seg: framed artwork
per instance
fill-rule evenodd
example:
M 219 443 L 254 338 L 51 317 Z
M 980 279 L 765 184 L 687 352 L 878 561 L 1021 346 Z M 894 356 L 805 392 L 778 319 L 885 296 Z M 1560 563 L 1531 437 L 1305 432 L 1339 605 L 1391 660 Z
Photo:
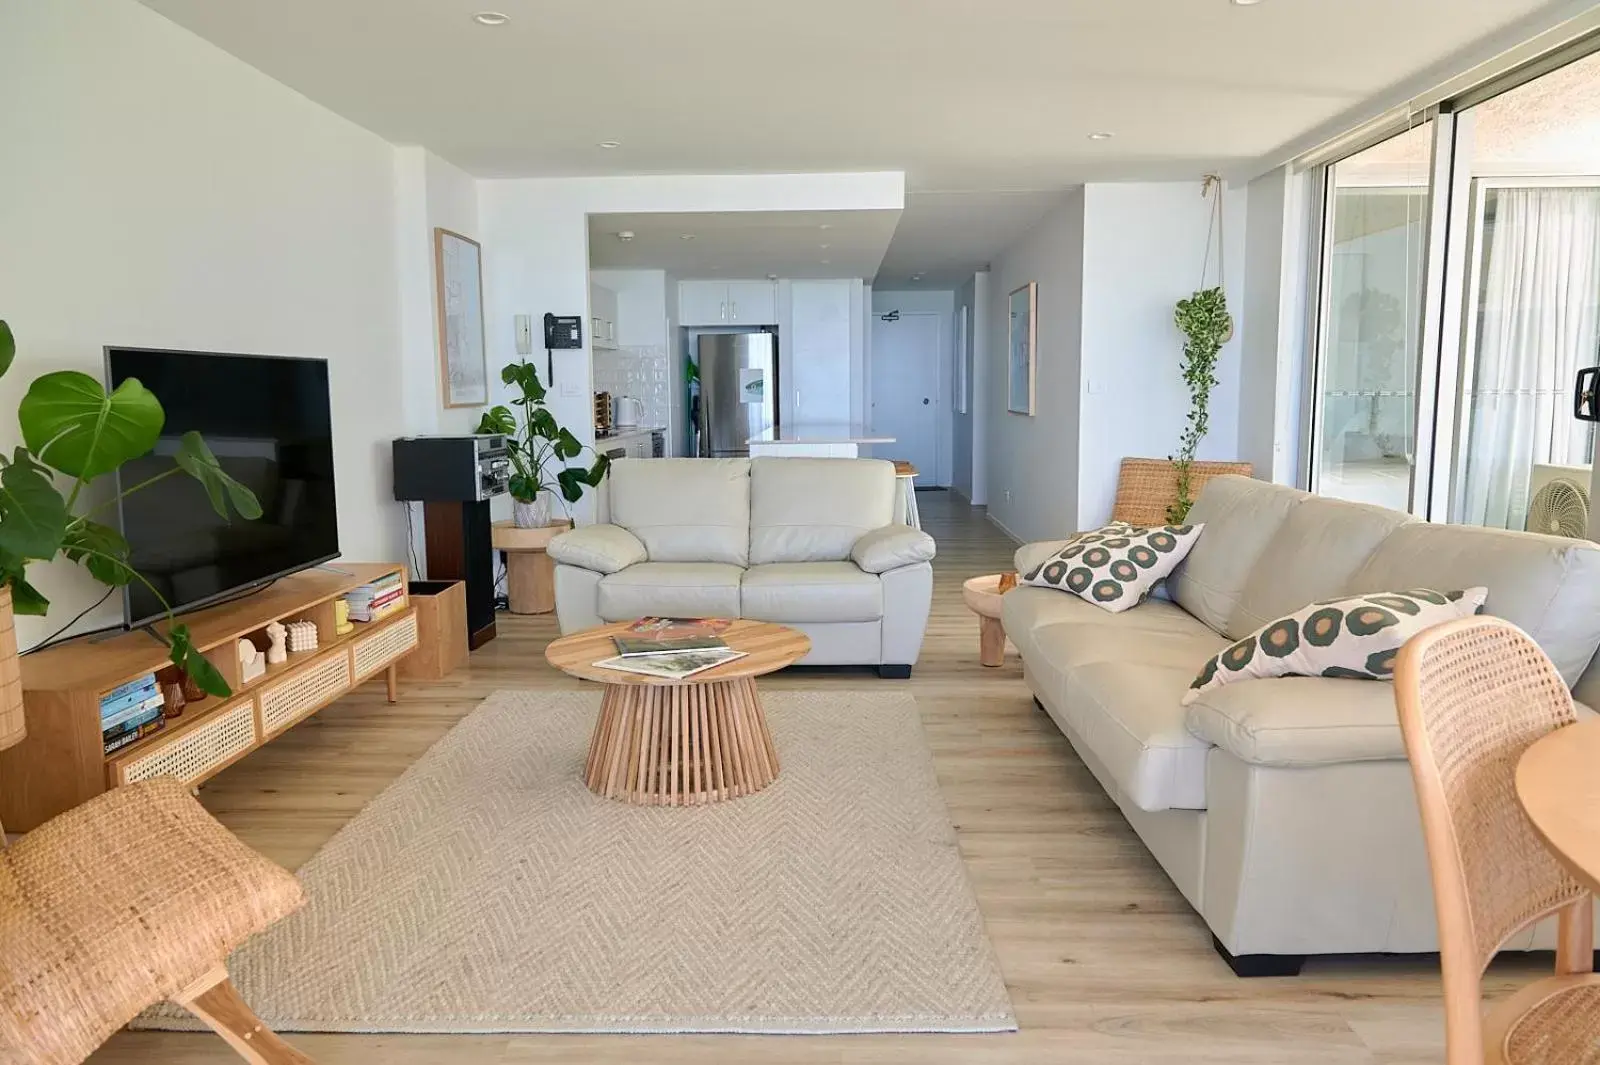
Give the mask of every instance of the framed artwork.
M 1029 416 L 1035 413 L 1035 374 L 1036 366 L 1038 290 L 1036 282 L 1030 282 L 1010 293 L 1009 299 L 1008 390 L 1008 411 Z
M 482 293 L 481 247 L 478 243 L 460 234 L 441 228 L 435 228 L 435 276 L 437 293 L 436 308 L 444 404 L 446 408 L 484 406 L 489 400 Z
M 969 409 L 969 381 L 971 354 L 967 306 L 958 307 L 956 318 L 956 334 L 954 382 L 954 408 L 958 414 L 967 414 Z

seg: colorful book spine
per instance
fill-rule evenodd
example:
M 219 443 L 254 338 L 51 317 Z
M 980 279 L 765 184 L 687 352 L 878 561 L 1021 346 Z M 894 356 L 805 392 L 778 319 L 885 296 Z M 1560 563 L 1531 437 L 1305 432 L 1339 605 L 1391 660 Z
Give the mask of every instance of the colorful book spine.
M 112 718 L 160 694 L 153 677 L 147 686 L 132 690 L 114 699 L 103 699 L 100 708 L 100 714 L 103 722 Z
M 155 686 L 155 674 L 150 673 L 125 683 L 105 695 L 102 700 L 102 704 L 120 698 L 140 689 Z
M 135 732 L 162 715 L 163 711 L 158 708 L 145 711 L 116 725 L 103 729 L 102 735 L 103 741 L 109 741 L 128 732 Z
M 146 717 L 150 711 L 160 712 L 164 705 L 164 699 L 158 692 L 140 702 L 132 705 L 112 716 L 102 718 L 102 728 L 103 732 L 122 724 L 131 719 Z
M 104 743 L 104 753 L 108 755 L 124 748 L 162 729 L 165 724 L 165 718 L 158 717 L 134 731 L 122 734 Z

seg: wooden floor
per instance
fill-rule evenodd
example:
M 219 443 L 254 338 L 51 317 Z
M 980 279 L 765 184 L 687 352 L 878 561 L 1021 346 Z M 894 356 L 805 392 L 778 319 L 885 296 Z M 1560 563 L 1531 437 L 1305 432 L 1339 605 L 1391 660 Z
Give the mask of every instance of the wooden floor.
M 880 681 L 870 671 L 793 672 L 763 680 L 772 687 L 874 687 L 904 683 L 917 697 L 964 857 L 1009 986 L 1021 1032 L 990 1036 L 756 1037 L 515 1036 L 495 1037 L 292 1035 L 291 1040 L 321 1063 L 729 1062 L 1017 1065 L 1021 1063 L 1417 1063 L 1442 1061 L 1442 1022 L 1435 962 L 1380 958 L 1311 963 L 1299 979 L 1240 981 L 1213 955 L 1209 934 L 1141 845 L 1049 719 L 1034 707 L 1013 653 L 998 670 L 977 663 L 977 623 L 960 602 L 962 579 L 1006 567 L 1013 546 L 977 511 L 944 492 L 918 496 L 924 525 L 939 541 L 933 616 L 921 660 L 909 682 Z M 219 776 L 201 792 L 207 807 L 251 844 L 292 868 L 301 863 L 479 701 L 498 688 L 577 688 L 545 664 L 541 650 L 556 631 L 553 618 L 502 617 L 499 636 L 445 683 L 404 686 L 398 706 L 384 703 L 381 683 L 368 685 Z M 123 1032 L 92 1059 L 96 1063 L 236 1061 L 218 1039 L 203 1035 Z M 1499 992 L 1535 976 L 1538 967 L 1520 960 L 1490 974 Z

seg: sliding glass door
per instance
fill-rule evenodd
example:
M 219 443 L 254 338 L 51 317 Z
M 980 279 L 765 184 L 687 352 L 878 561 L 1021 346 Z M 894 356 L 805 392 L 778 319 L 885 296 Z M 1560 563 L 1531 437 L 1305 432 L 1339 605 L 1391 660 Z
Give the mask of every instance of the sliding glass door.
M 1438 117 L 1326 167 L 1309 479 L 1317 493 L 1404 509 L 1435 520 L 1583 536 L 1596 440 L 1592 425 L 1572 418 L 1573 378 L 1600 357 L 1600 54 L 1591 54 L 1493 96 L 1486 92 L 1459 109 L 1444 104 Z

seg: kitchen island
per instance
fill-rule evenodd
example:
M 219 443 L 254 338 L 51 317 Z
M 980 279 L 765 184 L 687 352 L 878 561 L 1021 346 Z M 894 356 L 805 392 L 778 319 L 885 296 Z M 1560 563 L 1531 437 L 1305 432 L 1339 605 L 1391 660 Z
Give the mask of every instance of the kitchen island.
M 803 423 L 796 425 L 768 429 L 748 440 L 750 457 L 829 457 L 852 458 L 860 457 L 862 446 L 894 443 L 895 437 L 872 433 L 864 425 L 845 423 Z

